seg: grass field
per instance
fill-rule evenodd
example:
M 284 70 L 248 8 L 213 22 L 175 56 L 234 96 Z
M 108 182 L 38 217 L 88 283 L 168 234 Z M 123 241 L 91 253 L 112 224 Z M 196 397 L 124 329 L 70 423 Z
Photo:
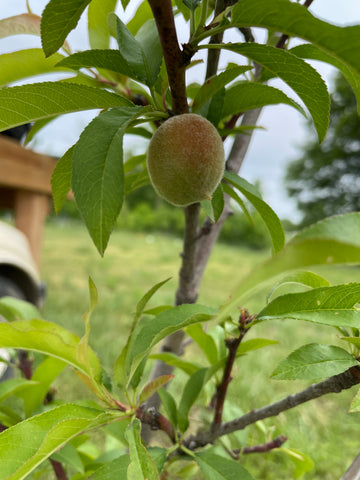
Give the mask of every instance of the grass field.
M 47 298 L 42 312 L 45 319 L 61 324 L 79 334 L 83 332 L 82 314 L 88 309 L 87 283 L 90 274 L 97 287 L 99 295 L 99 304 L 92 318 L 91 343 L 106 367 L 110 368 L 125 342 L 132 314 L 138 300 L 154 284 L 169 277 L 173 277 L 153 298 L 151 305 L 172 304 L 177 284 L 177 274 L 180 263 L 181 241 L 170 236 L 151 234 L 137 234 L 121 231 L 114 232 L 104 258 L 100 257 L 83 226 L 77 223 L 71 224 L 49 223 L 46 228 L 42 264 L 42 275 L 47 287 Z M 317 466 L 303 477 L 307 480 L 313 479 L 330 480 L 339 479 L 360 449 L 360 415 L 346 413 L 356 389 L 337 395 L 330 395 L 264 422 L 268 434 L 274 436 L 281 433 L 289 437 L 286 447 L 299 450 L 312 458 Z M 279 345 L 253 352 L 239 361 L 236 368 L 236 377 L 229 388 L 229 399 L 246 411 L 280 399 L 307 386 L 304 382 L 282 382 L 269 380 L 269 376 L 282 358 L 304 343 L 337 343 L 336 331 L 328 327 L 316 327 L 310 323 L 278 322 L 259 324 L 250 335 L 279 340 Z M 239 280 L 269 254 L 219 244 L 215 249 L 203 282 L 199 302 L 217 306 L 226 300 Z M 261 455 L 250 455 L 244 458 L 244 464 L 258 480 L 287 480 L 292 479 L 294 466 L 289 457 L 278 451 Z M 58 394 L 70 401 L 89 395 L 71 372 L 67 371 L 57 381 Z M 360 270 L 356 268 L 341 268 L 333 271 L 322 269 L 322 273 L 333 283 L 359 281 Z M 263 442 L 267 439 L 259 427 L 254 426 L 249 429 L 249 443 Z M 250 303 L 252 313 L 265 301 L 264 292 Z M 193 347 L 187 355 L 200 355 Z

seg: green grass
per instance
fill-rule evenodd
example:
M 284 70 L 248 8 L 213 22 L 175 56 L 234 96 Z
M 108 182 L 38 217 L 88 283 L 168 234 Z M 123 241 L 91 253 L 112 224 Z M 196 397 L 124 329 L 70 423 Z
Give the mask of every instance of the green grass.
M 47 287 L 47 297 L 43 310 L 43 316 L 72 330 L 81 335 L 83 331 L 82 315 L 88 308 L 87 277 L 91 276 L 98 289 L 99 303 L 92 318 L 91 344 L 98 353 L 106 368 L 110 369 L 125 342 L 135 304 L 149 288 L 159 281 L 173 277 L 154 297 L 150 305 L 172 304 L 177 284 L 177 277 L 180 264 L 181 241 L 171 236 L 114 231 L 104 258 L 100 257 L 83 226 L 77 223 L 71 224 L 50 223 L 46 226 L 42 264 L 42 275 Z M 286 434 L 290 439 L 285 446 L 300 450 L 312 458 L 317 466 L 304 479 L 336 480 L 340 477 L 360 449 L 360 415 L 347 413 L 350 402 L 356 392 L 356 388 L 338 395 L 329 395 L 264 422 L 268 435 Z M 334 343 L 338 341 L 335 330 L 328 327 L 316 326 L 306 322 L 279 321 L 259 324 L 249 335 L 279 340 L 279 345 L 253 352 L 237 363 L 234 381 L 230 384 L 229 399 L 245 411 L 268 404 L 308 386 L 305 382 L 283 382 L 269 380 L 269 376 L 282 358 L 304 343 Z M 203 281 L 199 302 L 217 306 L 226 301 L 235 286 L 250 269 L 267 256 L 267 252 L 259 252 L 219 244 L 215 248 Z M 283 454 L 276 451 L 261 455 L 250 455 L 242 460 L 254 477 L 263 480 L 287 480 L 293 478 L 293 463 Z M 60 376 L 56 384 L 59 394 L 70 401 L 89 394 L 69 370 Z M 335 270 L 319 269 L 333 283 L 359 281 L 360 271 L 356 268 L 340 268 Z M 254 425 L 248 432 L 250 443 L 264 442 L 267 437 Z M 249 303 L 254 313 L 265 301 L 264 291 Z M 200 361 L 200 353 L 191 346 L 187 355 Z

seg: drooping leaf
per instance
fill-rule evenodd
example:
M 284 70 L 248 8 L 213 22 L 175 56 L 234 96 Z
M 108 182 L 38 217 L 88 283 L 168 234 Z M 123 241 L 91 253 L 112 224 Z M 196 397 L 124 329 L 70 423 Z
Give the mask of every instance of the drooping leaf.
M 126 437 L 129 443 L 129 453 L 131 461 L 127 471 L 127 480 L 158 480 L 159 478 L 157 469 L 151 457 L 143 445 L 141 438 L 141 423 L 138 419 L 134 419 L 129 425 L 126 432 Z
M 339 374 L 354 366 L 359 365 L 359 362 L 345 350 L 339 347 L 330 345 L 322 345 L 313 343 L 301 347 L 293 352 L 285 359 L 281 362 L 272 374 L 272 378 L 279 380 L 293 380 L 297 379 L 306 380 L 314 380 L 328 377 Z
M 197 112 L 200 108 L 220 90 L 229 83 L 239 76 L 252 68 L 251 66 L 235 66 L 237 67 L 230 68 L 219 74 L 212 77 L 205 82 L 198 90 L 193 102 L 192 109 L 193 112 Z
M 302 100 L 311 114 L 317 131 L 320 143 L 324 138 L 328 127 L 330 108 L 330 97 L 325 83 L 318 72 L 311 66 L 296 56 L 282 49 L 260 44 L 250 43 L 245 43 L 241 44 L 229 44 L 221 45 L 221 47 L 235 52 L 245 56 L 260 64 L 287 83 L 298 95 Z
M 126 129 L 131 120 L 140 114 L 142 107 L 134 107 L 130 108 L 115 108 L 99 115 L 87 126 L 81 135 L 74 149 L 72 160 L 72 187 L 79 210 L 84 220 L 93 241 L 101 255 L 104 253 L 112 230 L 122 206 L 124 195 L 123 148 L 123 138 Z
M 238 27 L 262 27 L 305 39 L 338 59 L 352 68 L 358 73 L 360 73 L 360 58 L 357 52 L 360 47 L 360 26 L 339 27 L 328 23 L 317 18 L 310 13 L 309 10 L 302 5 L 286 0 L 258 0 L 254 2 L 251 0 L 240 0 L 234 7 L 232 11 L 232 19 L 231 24 Z
M 76 27 L 81 15 L 91 0 L 50 0 L 43 11 L 41 21 L 41 34 L 42 46 L 46 56 L 48 57 L 57 51 L 63 44 L 68 34 Z
M 184 304 L 161 313 L 154 318 L 144 318 L 139 324 L 133 333 L 130 340 L 126 358 L 125 368 L 126 376 L 130 379 L 143 358 L 147 355 L 151 348 L 168 335 L 183 328 L 194 323 L 204 322 L 209 320 L 215 312 L 213 308 L 197 304 Z
M 64 58 L 61 54 L 56 54 L 50 58 L 46 59 L 42 50 L 34 48 L 32 49 L 21 50 L 10 53 L 5 53 L 0 56 L 0 87 L 8 85 L 18 80 L 45 73 L 67 71 L 69 70 L 65 67 L 57 69 L 56 64 Z
M 344 76 L 348 81 L 352 88 L 356 97 L 358 106 L 358 111 L 360 114 L 360 77 L 353 69 L 342 62 L 332 55 L 320 49 L 314 45 L 310 44 L 303 44 L 295 47 L 290 50 L 291 53 L 305 59 L 315 60 L 327 63 L 334 66 L 341 71 Z
M 18 86 L 0 89 L 0 131 L 6 130 L 10 128 L 37 120 L 77 111 L 107 108 L 118 106 L 125 106 L 130 107 L 134 105 L 128 100 L 120 95 L 100 89 L 78 84 L 74 84 L 62 82 L 45 82 L 41 83 Z
M 311 266 L 321 265 L 360 264 L 360 213 L 350 213 L 327 218 L 301 231 L 291 239 L 282 251 L 259 265 L 247 276 L 243 279 L 234 292 L 233 297 L 222 309 L 218 319 L 224 318 L 250 295 L 263 285 L 263 283 L 281 274 Z
M 264 308 L 256 317 L 260 320 L 265 320 L 283 318 L 312 321 L 311 322 L 334 326 L 349 327 L 360 328 L 360 311 L 354 307 L 360 300 L 360 283 L 351 283 L 347 284 L 316 288 L 305 292 L 288 294 L 277 297 Z
M 89 42 L 92 49 L 105 49 L 109 48 L 110 38 L 110 34 L 108 26 L 108 15 L 115 10 L 118 0 L 92 0 L 89 5 L 88 10 L 88 24 Z
M 237 462 L 238 461 L 228 459 L 213 453 L 210 451 L 203 451 L 205 452 L 198 453 L 194 455 L 196 461 L 207 480 L 253 480 L 253 478 L 248 471 Z
M 306 115 L 302 107 L 280 90 L 270 86 L 252 82 L 245 82 L 231 86 L 226 90 L 221 118 L 225 118 L 225 117 L 249 110 L 269 105 L 278 104 L 283 103 L 293 107 L 298 110 L 301 114 Z
M 39 465 L 53 453 L 64 445 L 74 437 L 87 430 L 106 423 L 114 418 L 113 414 L 106 413 L 102 410 L 70 404 L 64 404 L 38 415 L 32 417 L 0 433 L 0 480 L 23 480 Z M 24 448 L 17 447 L 20 438 L 24 444 Z
M 56 212 L 58 215 L 62 207 L 71 188 L 72 166 L 72 159 L 75 146 L 74 144 L 73 146 L 69 148 L 61 158 L 60 158 L 55 167 L 51 179 L 51 183 L 54 206 Z
M 272 240 L 274 254 L 278 252 L 284 247 L 285 239 L 285 235 L 280 221 L 276 214 L 267 203 L 263 201 L 253 186 L 237 175 L 231 172 L 225 171 L 224 178 L 228 181 L 244 195 L 256 209 L 264 221 Z

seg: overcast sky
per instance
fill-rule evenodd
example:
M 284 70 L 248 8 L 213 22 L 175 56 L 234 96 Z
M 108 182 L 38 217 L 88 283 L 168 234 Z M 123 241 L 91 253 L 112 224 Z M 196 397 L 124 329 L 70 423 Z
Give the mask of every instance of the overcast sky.
M 260 180 L 264 199 L 273 207 L 280 217 L 293 219 L 297 218 L 293 203 L 286 195 L 282 179 L 285 171 L 286 164 L 299 155 L 299 147 L 308 134 L 304 126 L 305 121 L 297 111 L 287 106 L 273 106 L 265 108 L 258 123 L 266 129 L 255 132 L 247 157 L 240 174 L 250 181 Z M 40 133 L 31 145 L 35 150 L 54 155 L 61 156 L 77 139 L 80 133 L 93 116 L 94 112 L 82 112 L 64 117 L 53 122 Z M 345 25 L 360 24 L 360 0 L 314 0 L 310 9 L 316 16 L 337 25 Z M 37 37 L 21 35 L 0 40 L 0 53 L 6 53 L 25 48 L 40 47 L 40 42 Z M 78 29 L 69 34 L 68 40 L 73 51 L 87 49 L 88 45 L 86 25 L 86 15 L 83 15 Z M 0 18 L 4 18 L 26 12 L 26 0 L 0 0 Z M 331 87 L 331 80 L 334 70 L 326 65 L 319 63 L 312 63 Z M 40 15 L 48 0 L 29 0 L 30 6 L 33 12 Z M 125 14 L 120 7 L 118 13 L 125 22 L 131 14 L 131 6 L 139 4 L 142 0 L 132 0 Z M 179 29 L 179 37 L 182 42 L 187 41 L 187 29 L 182 24 Z M 198 80 L 203 76 L 203 67 L 198 67 L 197 71 L 190 70 L 192 76 Z M 44 76 L 36 81 L 55 79 L 54 76 Z M 298 100 L 290 90 L 286 90 L 287 94 Z M 131 149 L 131 141 L 131 137 L 127 144 Z

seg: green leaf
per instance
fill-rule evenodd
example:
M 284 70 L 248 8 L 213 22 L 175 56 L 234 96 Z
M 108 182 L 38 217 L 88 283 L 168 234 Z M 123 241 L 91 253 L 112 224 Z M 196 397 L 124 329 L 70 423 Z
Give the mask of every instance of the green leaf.
M 248 297 L 261 287 L 263 283 L 281 274 L 301 268 L 318 265 L 355 264 L 360 264 L 360 213 L 350 213 L 342 215 L 330 217 L 302 230 L 290 240 L 283 250 L 268 260 L 260 264 L 247 275 L 236 288 L 232 298 L 222 309 L 218 321 L 225 317 Z
M 52 191 L 54 206 L 56 213 L 59 214 L 65 201 L 68 194 L 71 189 L 72 165 L 72 161 L 75 145 L 71 146 L 59 160 L 54 168 L 51 180 Z
M 279 342 L 275 340 L 266 339 L 260 338 L 255 338 L 245 341 L 241 342 L 239 347 L 237 351 L 237 357 L 243 355 L 247 354 L 248 352 L 263 348 L 265 347 L 279 344 Z
M 41 315 L 37 308 L 32 304 L 26 301 L 12 297 L 2 297 L 0 300 L 0 314 L 5 317 L 8 321 L 21 320 L 30 320 L 36 318 L 41 318 Z
M 74 149 L 72 161 L 72 186 L 78 208 L 84 220 L 93 241 L 101 255 L 104 253 L 112 230 L 122 206 L 124 195 L 124 177 L 122 157 L 123 153 L 123 138 L 126 129 L 131 120 L 140 114 L 142 107 L 134 107 L 130 108 L 115 108 L 99 115 L 87 126 L 81 135 Z
M 146 71 L 146 82 L 148 86 L 153 87 L 159 74 L 163 58 L 163 52 L 155 21 L 153 18 L 144 23 L 138 31 L 135 37 L 136 40 L 142 48 L 143 61 Z
M 110 462 L 105 464 L 105 465 L 95 471 L 91 476 L 91 480 L 114 480 L 115 478 L 122 479 L 127 478 L 127 473 L 128 467 L 130 463 L 130 459 L 128 454 L 121 456 Z
M 223 189 L 221 183 L 220 183 L 213 194 L 211 200 L 205 200 L 201 202 L 201 206 L 203 207 L 206 214 L 212 221 L 216 223 L 220 217 L 223 211 L 224 207 L 224 194 Z
M 190 10 L 194 11 L 197 7 L 201 0 L 183 0 L 183 2 Z
M 272 297 L 275 291 L 282 287 L 287 285 L 296 284 L 311 288 L 314 288 L 330 286 L 330 283 L 326 279 L 319 275 L 309 271 L 299 271 L 287 275 L 274 285 L 267 296 L 267 302 Z
M 210 451 L 206 451 L 195 454 L 194 457 L 204 475 L 207 480 L 253 480 L 253 478 L 245 468 L 240 465 L 237 461 L 228 459 L 218 455 L 214 454 Z
M 219 45 L 219 47 L 236 52 L 249 58 L 261 65 L 283 80 L 286 83 L 295 91 L 305 104 L 313 118 L 320 142 L 324 139 L 328 127 L 330 108 L 330 99 L 326 85 L 318 72 L 311 66 L 296 56 L 282 49 L 260 44 L 245 43 L 243 44 L 231 44 Z
M 352 400 L 351 405 L 349 411 L 351 413 L 355 413 L 360 411 L 360 390 L 358 390 L 358 391 Z
M 209 371 L 209 368 L 202 368 L 194 373 L 188 380 L 184 388 L 178 409 L 178 423 L 180 431 L 183 433 L 186 431 L 189 426 L 189 421 L 188 417 L 189 415 L 190 409 L 195 402 L 202 390 L 205 383 L 206 383 Z
M 33 371 L 32 380 L 37 384 L 32 386 L 30 392 L 24 392 L 22 396 L 24 403 L 24 409 L 26 417 L 28 417 L 33 413 L 35 409 L 41 405 L 52 383 L 66 366 L 66 363 L 54 357 L 48 357 Z
M 161 388 L 158 392 L 161 402 L 161 404 L 165 410 L 165 411 L 170 422 L 173 426 L 174 428 L 176 427 L 178 423 L 177 416 L 177 408 L 176 403 L 173 396 L 165 389 Z
M 151 359 L 159 360 L 173 367 L 178 368 L 186 373 L 186 374 L 191 375 L 201 368 L 194 363 L 185 360 L 181 358 L 174 354 L 164 352 L 166 353 L 160 353 L 152 354 L 148 357 Z
M 134 419 L 129 425 L 126 431 L 126 437 L 129 443 L 129 453 L 131 461 L 127 473 L 127 480 L 158 480 L 159 478 L 155 464 L 143 445 L 141 439 L 141 423 L 138 419 Z
M 308 44 L 302 44 L 290 49 L 291 53 L 305 59 L 315 60 L 327 63 L 339 69 L 344 76 L 348 81 L 352 88 L 356 97 L 358 106 L 358 113 L 360 113 L 360 78 L 358 74 L 351 68 L 336 58 L 332 55 L 325 52 L 314 45 Z
M 184 372 L 188 375 L 191 375 L 196 372 L 201 368 L 194 363 L 185 360 L 172 353 L 154 353 L 149 356 L 152 360 L 159 360 L 173 367 L 178 368 Z
M 76 26 L 81 15 L 91 0 L 50 0 L 43 12 L 41 20 L 41 37 L 43 49 L 47 57 L 51 55 L 61 48 L 67 36 Z
M 133 70 L 131 66 L 118 50 L 104 49 L 97 49 L 95 50 L 88 50 L 72 54 L 59 62 L 57 66 L 78 70 L 82 68 L 89 68 L 94 67 L 98 69 L 105 69 L 124 75 L 143 81 L 143 77 L 140 78 Z
M 290 457 L 295 466 L 293 474 L 295 479 L 300 478 L 306 473 L 310 471 L 314 468 L 314 463 L 311 458 L 298 450 L 281 447 L 279 451 L 283 452 Z
M 77 359 L 77 346 L 80 340 L 78 336 L 58 325 L 42 320 L 34 319 L 32 320 L 22 320 L 9 323 L 0 323 L 0 347 L 15 348 L 37 351 L 57 358 L 78 369 L 86 375 L 91 377 L 91 370 L 96 371 L 99 379 L 102 371 L 98 358 L 95 353 L 89 348 L 89 356 L 91 365 L 84 364 Z
M 328 377 L 339 374 L 354 366 L 359 365 L 359 362 L 345 350 L 339 347 L 330 345 L 322 345 L 313 343 L 301 347 L 290 354 L 287 358 L 282 361 L 272 374 L 272 378 L 279 380 L 293 380 L 297 379 L 304 380 L 314 380 Z
M 79 84 L 75 84 L 60 82 L 46 82 L 42 83 L 18 86 L 0 89 L 0 131 L 37 120 L 73 112 L 119 106 L 125 106 L 130 107 L 134 105 L 128 100 L 120 95 L 108 91 Z
M 360 311 L 354 307 L 360 300 L 360 283 L 350 283 L 348 284 L 317 288 L 306 292 L 287 294 L 276 298 L 263 309 L 256 317 L 260 320 L 264 320 L 284 318 L 300 320 L 305 320 L 326 325 L 360 328 Z
M 209 320 L 215 312 L 213 308 L 197 304 L 184 304 L 161 313 L 154 318 L 145 318 L 141 321 L 131 337 L 126 357 L 125 368 L 126 375 L 130 380 L 138 366 L 143 359 L 149 352 L 151 348 L 164 338 L 172 333 L 188 326 L 194 323 L 204 322 Z
M 143 403 L 150 398 L 162 387 L 167 383 L 174 378 L 174 375 L 162 375 L 149 382 L 143 389 L 140 395 L 139 400 L 139 404 Z
M 263 201 L 254 187 L 245 180 L 232 172 L 226 171 L 223 177 L 228 181 L 244 195 L 248 199 L 258 212 L 264 221 L 272 240 L 273 248 L 274 253 L 278 253 L 284 247 L 285 239 L 285 235 L 280 221 L 276 214 L 267 203 Z
M 0 22 L 0 38 L 3 38 L 14 35 L 19 35 L 28 34 L 40 36 L 40 24 L 41 18 L 37 15 L 30 13 L 25 13 L 18 15 L 1 19 Z
M 219 357 L 216 343 L 212 336 L 206 333 L 200 324 L 194 324 L 186 329 L 186 333 L 194 340 L 204 353 L 208 360 L 211 365 L 215 364 L 218 361 Z
M 249 222 L 253 225 L 254 225 L 254 223 L 249 211 L 244 201 L 231 186 L 226 183 L 224 181 L 222 184 L 223 191 L 237 203 L 243 211 L 247 218 Z
M 80 455 L 74 446 L 68 443 L 54 454 L 51 457 L 51 459 L 60 462 L 63 466 L 67 466 L 72 467 L 76 471 L 84 474 L 84 466 L 82 461 Z
M 132 35 L 136 35 L 141 26 L 145 24 L 148 20 L 152 18 L 152 11 L 150 6 L 147 0 L 143 0 L 141 4 L 137 8 L 131 20 L 126 25 L 128 29 L 132 34 Z
M 230 87 L 226 90 L 221 118 L 224 118 L 238 113 L 268 105 L 284 103 L 295 108 L 306 117 L 306 115 L 302 107 L 280 90 L 276 88 L 261 84 L 250 82 L 243 82 Z
M 113 414 L 109 414 L 101 410 L 69 404 L 65 404 L 26 420 L 0 433 L 0 462 L 1 466 L 0 479 L 13 480 L 22 480 L 47 458 L 73 438 L 83 432 L 108 422 L 115 418 Z M 26 448 L 18 448 L 19 438 Z
M 351 68 L 360 74 L 360 58 L 357 52 L 360 48 L 360 26 L 340 27 L 332 25 L 316 18 L 302 5 L 284 0 L 258 0 L 254 3 L 253 0 L 242 0 L 234 6 L 232 13 L 232 25 L 239 27 L 261 27 L 285 33 L 290 36 L 296 36 L 304 39 L 312 43 L 336 58 L 345 63 Z
M 12 395 L 16 395 L 23 390 L 26 390 L 39 383 L 35 381 L 31 381 L 21 378 L 16 378 L 0 382 L 0 404 L 7 398 Z
M 197 111 L 210 99 L 219 91 L 226 85 L 232 81 L 240 75 L 244 73 L 252 68 L 251 66 L 237 66 L 226 70 L 218 75 L 213 76 L 204 83 L 197 92 L 193 102 L 192 109 L 193 113 Z
M 18 80 L 21 80 L 36 75 L 52 72 L 69 71 L 67 68 L 56 68 L 56 64 L 64 58 L 61 54 L 56 54 L 52 57 L 47 59 L 45 58 L 43 50 L 34 48 L 34 49 L 21 50 L 0 55 L 0 86 L 6 86 Z
M 110 34 L 108 26 L 108 15 L 115 10 L 117 4 L 117 0 L 92 0 L 89 5 L 88 10 L 88 25 L 89 41 L 91 49 L 105 49 L 109 48 L 110 38 Z
M 132 334 L 137 326 L 145 307 L 154 294 L 171 278 L 165 280 L 154 285 L 140 300 L 137 304 L 135 313 L 132 322 L 128 339 L 121 353 L 117 359 L 114 368 L 114 377 L 118 385 L 122 386 L 126 384 L 127 380 L 125 365 Z

